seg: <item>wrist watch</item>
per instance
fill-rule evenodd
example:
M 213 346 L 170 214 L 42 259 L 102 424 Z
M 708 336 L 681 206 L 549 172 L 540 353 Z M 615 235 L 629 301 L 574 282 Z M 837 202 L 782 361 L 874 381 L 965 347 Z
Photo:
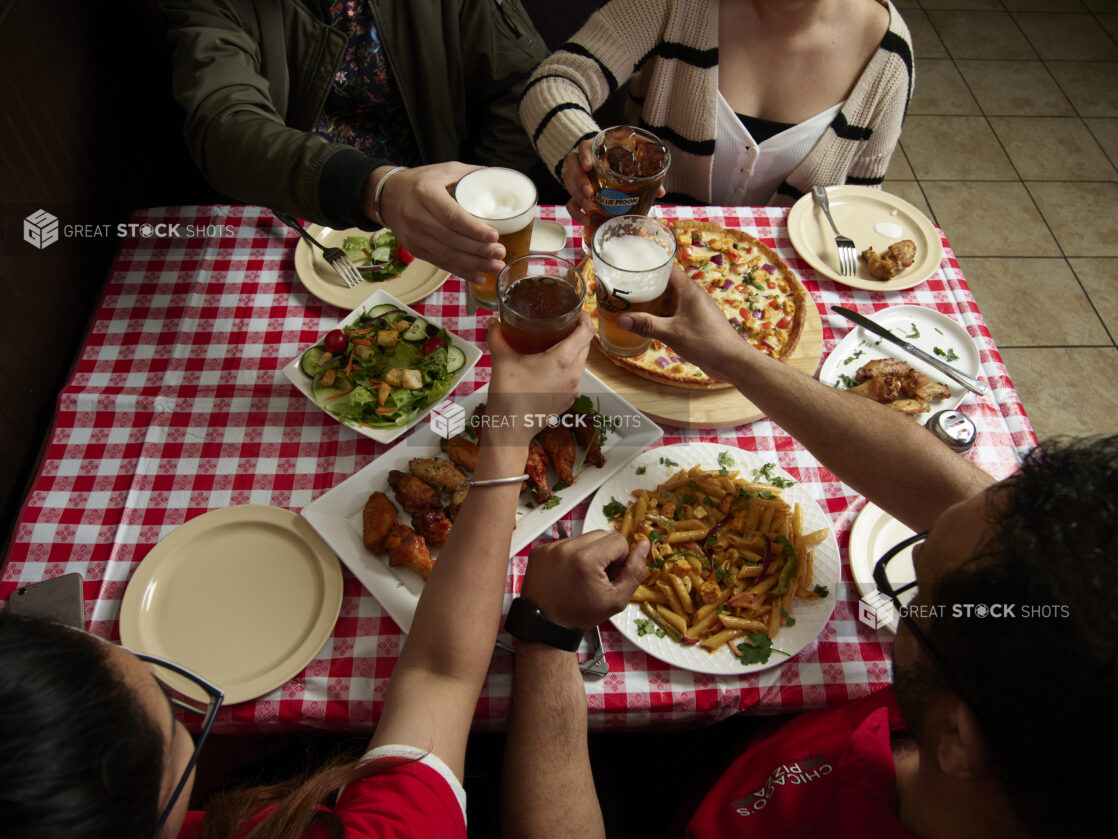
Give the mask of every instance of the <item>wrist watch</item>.
M 562 650 L 573 652 L 577 650 L 583 638 L 583 631 L 547 619 L 535 604 L 522 596 L 513 600 L 505 622 L 505 629 L 519 640 L 530 643 L 544 643 Z

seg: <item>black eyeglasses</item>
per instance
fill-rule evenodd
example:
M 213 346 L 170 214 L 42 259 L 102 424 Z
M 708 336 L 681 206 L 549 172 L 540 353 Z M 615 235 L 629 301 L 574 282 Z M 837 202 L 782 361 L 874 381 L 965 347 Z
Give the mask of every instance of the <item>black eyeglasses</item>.
M 952 673 L 934 646 L 912 618 L 898 596 L 919 586 L 915 579 L 895 588 L 889 578 L 887 571 L 888 565 L 894 558 L 910 548 L 925 541 L 930 531 L 924 531 L 907 538 L 896 545 L 884 554 L 876 563 L 873 570 L 873 577 L 877 590 L 889 597 L 900 619 L 907 627 L 929 660 L 939 669 L 958 696 L 974 708 Z
M 172 706 L 192 714 L 202 717 L 201 729 L 194 741 L 194 750 L 178 782 L 163 809 L 152 835 L 154 839 L 158 838 L 187 782 L 224 699 L 223 691 L 185 668 L 157 657 L 138 653 L 132 653 L 139 659 L 153 666 L 157 678 L 163 686 Z M 186 680 L 206 694 L 206 700 L 193 700 L 198 706 L 176 695 L 177 691 L 162 675 L 161 671 L 168 671 Z

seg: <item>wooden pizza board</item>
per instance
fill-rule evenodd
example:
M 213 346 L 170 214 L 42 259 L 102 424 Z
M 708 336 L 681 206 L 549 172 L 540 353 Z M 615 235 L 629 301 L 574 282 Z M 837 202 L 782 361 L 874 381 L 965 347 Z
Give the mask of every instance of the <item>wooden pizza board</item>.
M 585 366 L 616 392 L 655 421 L 682 427 L 702 429 L 732 427 L 753 422 L 764 417 L 764 413 L 732 387 L 709 390 L 675 388 L 639 377 L 618 367 L 603 354 L 595 342 Z M 823 352 L 823 333 L 821 317 L 813 301 L 807 312 L 799 343 L 787 363 L 792 367 L 810 376 L 815 374 Z

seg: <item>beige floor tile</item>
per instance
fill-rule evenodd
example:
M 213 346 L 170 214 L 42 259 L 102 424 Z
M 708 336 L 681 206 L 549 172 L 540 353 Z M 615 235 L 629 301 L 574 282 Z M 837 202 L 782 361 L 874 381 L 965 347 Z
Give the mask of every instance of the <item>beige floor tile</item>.
M 913 45 L 914 55 L 920 58 L 932 58 L 947 57 L 948 53 L 926 14 L 922 9 L 903 9 L 902 15 L 909 29 Z M 917 89 L 922 81 L 917 77 Z
M 1118 340 L 1118 260 L 1102 258 L 1077 258 L 1070 260 L 1072 268 L 1085 289 L 1091 301 L 1114 340 Z
M 934 222 L 936 221 L 918 182 L 914 181 L 886 181 L 882 188 L 887 192 L 897 196 L 911 204 L 918 209 Z
M 1113 371 L 1118 368 L 1118 349 L 1112 348 L 1011 348 L 1001 350 L 1002 358 L 1037 435 L 1041 440 L 1063 434 L 1079 436 L 1112 433 L 1118 428 L 1118 389 L 1100 384 L 1113 381 Z
M 1036 54 L 1009 13 L 1001 12 L 939 10 L 930 10 L 928 16 L 951 56 L 957 59 L 1036 59 Z
M 926 59 L 916 58 L 916 73 L 917 85 L 908 111 L 909 115 L 934 114 L 967 115 L 981 113 L 978 105 L 951 59 Z
M 1113 164 L 1118 166 L 1118 119 L 1088 118 L 1084 122 Z
M 1118 180 L 1118 174 L 1083 121 L 1076 117 L 990 117 L 989 122 L 1021 178 L 1025 180 Z
M 894 152 L 885 176 L 885 180 L 898 181 L 910 181 L 915 180 L 915 176 L 906 158 L 902 148 L 898 145 Z
M 942 182 L 928 181 L 921 185 L 940 226 L 945 232 L 957 256 L 1059 256 L 1061 252 L 1024 186 L 1018 182 Z
M 1086 7 L 1078 0 L 1002 0 L 1002 4 L 1007 11 L 1056 12 L 1069 12 L 1074 13 L 1087 11 Z
M 1118 215 L 1118 183 L 1040 182 L 1033 181 L 1026 184 L 1045 220 L 1050 227 L 1066 256 L 1118 256 L 1118 226 L 1114 223 Z
M 901 143 L 909 163 L 918 179 L 953 180 L 1005 180 L 1016 179 L 1017 175 L 984 117 L 959 116 L 955 117 L 910 116 L 905 120 Z
M 1118 117 L 1118 63 L 1105 62 L 1050 61 L 1044 63 L 1081 117 Z
M 1070 102 L 1043 63 L 1035 61 L 968 60 L 957 62 L 957 66 L 984 113 L 991 115 L 1072 115 L 1075 111 Z
M 1066 261 L 1058 258 L 965 258 L 959 258 L 960 266 L 996 344 L 1000 347 L 1054 345 L 1112 345 L 1111 340 Z M 1052 305 L 1053 298 L 1060 301 L 1058 306 Z
M 1019 12 L 1013 16 L 1036 51 L 1044 60 L 1112 60 L 1118 57 L 1118 47 L 1092 15 L 1086 14 Z

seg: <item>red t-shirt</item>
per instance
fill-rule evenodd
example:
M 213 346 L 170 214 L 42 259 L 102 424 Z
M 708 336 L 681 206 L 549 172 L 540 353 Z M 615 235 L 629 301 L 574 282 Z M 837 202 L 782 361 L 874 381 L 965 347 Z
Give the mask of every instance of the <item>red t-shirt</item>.
M 747 749 L 711 788 L 687 826 L 688 839 L 722 839 L 729 836 L 823 836 L 835 838 L 914 839 L 914 835 L 900 822 L 897 810 L 896 781 L 890 734 L 905 728 L 891 686 L 840 707 L 805 713 Z
M 332 811 L 344 823 L 346 839 L 411 839 L 415 837 L 426 839 L 466 839 L 465 796 L 460 784 L 443 762 L 434 756 L 404 747 L 389 746 L 379 748 L 365 757 L 374 759 L 395 756 L 408 758 L 407 762 L 394 764 L 387 770 L 351 783 L 340 794 Z M 205 812 L 192 810 L 187 815 L 177 839 L 194 839 L 201 834 Z M 265 817 L 268 811 L 264 811 L 244 826 L 245 833 Z M 312 829 L 306 839 L 316 839 L 327 834 L 321 829 Z

